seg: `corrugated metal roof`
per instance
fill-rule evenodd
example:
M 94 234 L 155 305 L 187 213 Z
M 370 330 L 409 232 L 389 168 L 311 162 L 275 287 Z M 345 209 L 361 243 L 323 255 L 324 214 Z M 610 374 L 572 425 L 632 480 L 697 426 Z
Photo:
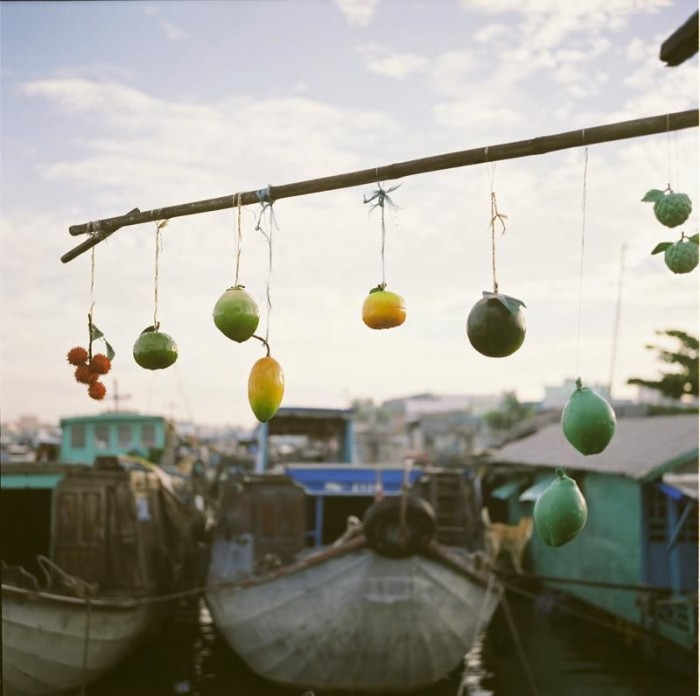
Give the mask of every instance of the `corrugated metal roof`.
M 491 454 L 491 462 L 548 467 L 564 466 L 572 469 L 622 474 L 636 479 L 645 478 L 658 469 L 676 460 L 680 466 L 698 453 L 698 414 L 626 418 L 618 420 L 614 437 L 606 449 L 598 455 L 584 456 L 572 447 L 565 438 L 559 423 L 546 426 L 536 433 L 519 441 L 510 443 Z

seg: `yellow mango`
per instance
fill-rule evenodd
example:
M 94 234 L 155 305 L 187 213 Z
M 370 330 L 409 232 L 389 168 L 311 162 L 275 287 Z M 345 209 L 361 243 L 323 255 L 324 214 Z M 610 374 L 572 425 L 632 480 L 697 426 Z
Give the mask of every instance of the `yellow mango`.
M 277 411 L 281 403 L 284 393 L 284 374 L 280 365 L 275 359 L 268 355 L 258 360 L 251 370 L 248 385 L 248 396 L 251 409 L 258 420 L 264 423 L 271 419 Z

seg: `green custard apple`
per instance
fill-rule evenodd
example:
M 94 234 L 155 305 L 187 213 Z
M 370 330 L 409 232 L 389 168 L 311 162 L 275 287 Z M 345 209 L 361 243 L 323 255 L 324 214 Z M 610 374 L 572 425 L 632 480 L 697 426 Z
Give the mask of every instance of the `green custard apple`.
M 689 197 L 683 193 L 675 193 L 669 188 L 665 191 L 653 189 L 645 194 L 642 200 L 644 202 L 653 202 L 654 213 L 658 221 L 664 225 L 671 228 L 683 224 L 688 218 L 692 210 L 692 203 Z

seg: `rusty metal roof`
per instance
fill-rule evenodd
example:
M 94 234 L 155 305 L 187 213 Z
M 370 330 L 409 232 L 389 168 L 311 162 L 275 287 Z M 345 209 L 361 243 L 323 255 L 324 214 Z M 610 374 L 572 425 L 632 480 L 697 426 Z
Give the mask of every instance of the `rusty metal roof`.
M 688 464 L 693 458 L 697 463 L 698 453 L 699 419 L 697 414 L 618 419 L 614 437 L 606 449 L 598 455 L 584 456 L 572 447 L 565 438 L 559 423 L 546 426 L 534 434 L 521 440 L 507 444 L 492 453 L 488 460 L 494 464 L 507 464 L 549 468 L 559 466 L 582 471 L 593 471 L 620 474 L 636 479 L 646 479 Z

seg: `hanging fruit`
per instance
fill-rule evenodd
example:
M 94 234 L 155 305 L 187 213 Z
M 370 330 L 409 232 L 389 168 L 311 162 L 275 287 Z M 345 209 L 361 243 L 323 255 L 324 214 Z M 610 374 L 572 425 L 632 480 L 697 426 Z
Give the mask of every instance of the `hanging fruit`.
M 538 534 L 544 543 L 549 546 L 556 547 L 562 546 L 575 538 L 585 526 L 587 519 L 587 504 L 575 481 L 566 475 L 563 468 L 557 467 L 556 471 L 557 477 L 543 493 L 536 500 L 533 513 L 534 521 Z
M 89 343 L 87 349 L 81 346 L 76 346 L 70 349 L 67 354 L 67 360 L 70 365 L 75 366 L 74 375 L 76 382 L 88 386 L 88 393 L 91 398 L 98 400 L 103 399 L 106 393 L 106 387 L 99 381 L 99 377 L 108 373 L 111 368 L 111 361 L 115 354 L 113 348 L 106 340 L 103 333 L 98 329 L 92 321 L 92 308 L 88 315 L 88 323 Z M 106 354 L 99 353 L 93 354 L 93 342 L 101 338 L 105 345 Z
M 393 292 L 385 290 L 385 284 L 381 284 L 370 290 L 363 303 L 362 310 L 362 321 L 371 329 L 385 329 L 397 327 L 404 323 L 406 316 L 405 298 Z
M 138 337 L 133 347 L 133 356 L 137 364 L 143 368 L 151 370 L 164 369 L 174 364 L 178 357 L 177 345 L 171 336 L 158 330 L 159 326 L 148 326 Z
M 616 425 L 616 417 L 614 411 L 608 402 L 594 391 L 582 385 L 579 377 L 576 381 L 576 389 L 571 396 L 563 411 L 561 421 L 563 431 L 566 438 L 573 447 L 586 456 L 598 454 L 604 450 L 610 442 L 614 434 Z
M 526 330 L 525 319 L 523 309 L 525 305 L 521 300 L 494 292 L 483 291 L 483 298 L 475 304 L 468 315 L 466 328 L 468 337 L 471 344 L 477 351 L 488 357 L 506 357 L 517 351 L 524 342 Z
M 661 242 L 652 250 L 651 254 L 654 255 L 663 251 L 665 264 L 674 274 L 683 274 L 688 273 L 695 269 L 698 265 L 700 256 L 699 252 L 700 236 L 697 234 L 687 238 L 683 233 L 681 239 L 675 243 L 669 242 Z
M 268 354 L 256 362 L 251 370 L 248 383 L 248 395 L 251 408 L 257 419 L 263 423 L 269 421 L 277 411 L 281 403 L 284 393 L 284 373 L 279 363 Z
M 692 210 L 692 203 L 689 197 L 683 193 L 674 193 L 669 185 L 664 191 L 656 189 L 649 190 L 642 199 L 642 202 L 654 202 L 653 208 L 655 216 L 660 223 L 671 228 L 683 224 L 689 217 Z
M 230 288 L 223 293 L 216 303 L 213 312 L 214 323 L 221 332 L 230 339 L 240 343 L 246 341 L 254 334 L 259 322 L 259 310 L 257 304 L 241 284 Z

